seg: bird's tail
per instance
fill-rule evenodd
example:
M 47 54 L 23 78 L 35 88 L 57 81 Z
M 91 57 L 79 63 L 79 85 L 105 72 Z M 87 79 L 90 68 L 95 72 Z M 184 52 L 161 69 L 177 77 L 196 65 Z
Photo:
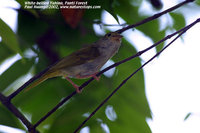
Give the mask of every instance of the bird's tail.
M 41 75 L 42 76 L 37 79 L 27 87 L 25 91 L 31 90 L 30 89 L 35 87 L 49 78 L 55 77 L 60 75 L 59 74 L 57 71 L 51 72 L 53 71 L 49 71 L 45 72 L 45 73 Z

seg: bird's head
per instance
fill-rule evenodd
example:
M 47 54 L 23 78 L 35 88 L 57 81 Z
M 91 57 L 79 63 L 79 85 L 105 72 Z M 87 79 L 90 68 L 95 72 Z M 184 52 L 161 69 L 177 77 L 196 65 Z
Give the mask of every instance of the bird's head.
M 121 41 L 121 39 L 123 36 L 116 32 L 109 32 L 111 33 L 107 33 L 104 37 L 109 40 L 114 41 Z

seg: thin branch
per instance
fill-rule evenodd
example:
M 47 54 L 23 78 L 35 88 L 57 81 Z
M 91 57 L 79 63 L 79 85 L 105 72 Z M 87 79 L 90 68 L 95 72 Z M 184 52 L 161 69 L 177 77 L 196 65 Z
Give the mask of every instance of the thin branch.
M 74 132 L 75 133 L 77 133 L 90 118 L 95 115 L 96 112 L 111 98 L 125 83 L 132 77 L 140 70 L 145 66 L 159 55 L 167 48 L 176 40 L 189 29 L 194 25 L 199 22 L 200 22 L 200 18 L 198 19 L 190 25 L 187 27 L 175 38 L 167 45 L 160 51 L 151 58 L 141 66 L 135 71 L 124 80 L 121 83 L 115 90 L 114 88 L 114 91 L 102 101 L 96 109 L 83 121 Z
M 127 30 L 141 25 L 148 22 L 158 18 L 159 17 L 163 15 L 176 9 L 184 5 L 185 4 L 190 3 L 188 2 L 192 2 L 195 0 L 187 0 L 183 1 L 183 2 L 176 5 L 164 11 L 154 15 L 143 20 L 135 24 L 127 26 L 127 27 L 120 29 L 115 32 L 117 32 L 121 34 L 123 32 Z
M 7 109 L 13 113 L 16 117 L 20 119 L 23 124 L 27 127 L 30 132 L 35 133 L 40 133 L 34 129 L 33 126 L 23 114 L 12 104 L 8 98 L 1 93 L 0 94 L 0 100 L 2 104 L 6 107 L 7 107 Z
M 110 66 L 104 69 L 97 74 L 97 76 L 99 76 L 105 72 L 115 67 L 119 66 L 119 65 L 131 60 L 141 55 L 147 51 L 158 45 L 163 42 L 177 34 L 185 30 L 186 29 L 187 29 L 197 23 L 196 21 L 191 24 L 171 34 L 167 36 L 161 40 L 157 42 L 151 46 L 141 51 L 140 51 L 134 55 L 127 58 L 118 62 L 117 62 Z M 33 126 L 36 127 L 53 113 L 61 106 L 72 97 L 76 94 L 77 94 L 76 91 L 72 92 L 71 94 L 66 97 L 51 110 L 43 117 Z M 88 85 L 88 84 L 94 80 L 94 78 L 90 78 L 90 79 L 83 83 L 79 88 L 80 91 L 82 91 L 84 87 Z

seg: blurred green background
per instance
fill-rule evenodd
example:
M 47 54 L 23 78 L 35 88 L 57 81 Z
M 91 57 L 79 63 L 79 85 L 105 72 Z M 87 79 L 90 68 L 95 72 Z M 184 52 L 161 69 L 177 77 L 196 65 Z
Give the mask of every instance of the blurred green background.
M 142 20 L 148 16 L 138 12 L 143 0 L 92 0 L 88 1 L 88 5 L 97 5 L 102 8 L 97 9 L 75 10 L 70 9 L 62 10 L 53 9 L 47 10 L 24 9 L 24 1 L 16 0 L 22 7 L 19 9 L 12 9 L 18 11 L 17 26 L 17 31 L 15 34 L 6 23 L 0 19 L 0 35 L 3 39 L 0 43 L 0 63 L 6 62 L 4 61 L 20 53 L 21 58 L 14 63 L 4 72 L 0 76 L 0 91 L 6 95 L 10 94 L 28 80 L 27 75 L 34 75 L 40 72 L 53 63 L 63 57 L 80 48 L 95 42 L 101 36 L 95 32 L 94 25 L 100 26 L 102 31 L 109 32 L 108 27 L 102 24 L 102 12 L 108 12 L 118 21 L 119 16 L 125 21 L 127 25 L 136 23 Z M 151 118 L 151 113 L 145 93 L 144 76 L 143 71 L 139 71 L 136 75 L 127 82 L 101 109 L 97 112 L 95 116 L 86 123 L 84 127 L 88 127 L 91 133 L 103 133 L 108 128 L 111 133 L 119 133 L 123 132 L 130 133 L 150 133 L 151 131 L 146 121 L 147 118 Z M 117 67 L 111 76 L 102 75 L 100 82 L 94 81 L 87 86 L 82 93 L 75 96 L 41 124 L 36 128 L 43 133 L 64 133 L 73 132 L 79 125 L 101 102 L 108 95 L 131 73 L 141 66 L 141 61 L 139 57 Z M 31 90 L 25 93 L 22 92 L 13 99 L 14 105 L 34 124 L 51 109 L 63 98 L 70 94 L 75 89 L 65 80 L 59 77 L 50 79 Z M 159 26 L 161 22 L 159 19 L 153 21 L 136 28 L 152 39 L 155 42 L 163 38 L 168 30 L 176 30 L 185 26 L 185 19 L 179 11 L 167 14 L 172 18 L 174 23 L 161 30 Z M 0 103 L 0 124 L 18 128 L 25 129 L 19 120 Z M 116 62 L 131 56 L 137 52 L 133 44 L 123 39 L 121 48 L 117 54 L 111 60 Z M 150 3 L 156 14 L 162 7 L 162 2 L 155 4 Z M 81 80 L 73 79 L 74 82 L 80 85 L 87 80 Z M 161 44 L 155 50 L 160 50 L 165 44 Z

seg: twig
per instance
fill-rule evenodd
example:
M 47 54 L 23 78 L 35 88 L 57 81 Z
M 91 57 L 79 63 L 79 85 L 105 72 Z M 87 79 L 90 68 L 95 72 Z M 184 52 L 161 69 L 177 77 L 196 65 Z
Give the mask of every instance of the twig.
M 195 0 L 187 0 L 183 1 L 183 2 L 176 5 L 164 11 L 154 15 L 143 20 L 135 24 L 127 26 L 127 27 L 120 29 L 115 32 L 117 32 L 121 34 L 123 32 L 127 30 L 141 25 L 148 22 L 153 20 L 156 19 L 164 14 L 165 14 L 174 10 L 184 5 L 185 4 L 190 3 L 188 2 L 192 2 Z
M 21 120 L 23 124 L 27 127 L 30 132 L 35 133 L 40 133 L 34 129 L 36 128 L 33 128 L 33 126 L 25 117 L 16 107 L 12 104 L 8 98 L 1 93 L 0 94 L 0 100 L 2 104 L 6 107 L 7 107 L 8 110 L 12 112 L 15 116 Z
M 83 121 L 74 132 L 75 133 L 77 133 L 88 120 L 93 116 L 94 116 L 97 111 L 112 97 L 126 82 L 132 77 L 140 70 L 150 62 L 154 59 L 160 54 L 168 47 L 183 34 L 194 25 L 199 22 L 200 22 L 200 18 L 198 19 L 190 25 L 187 27 L 175 38 L 167 45 L 160 51 L 151 58 L 141 66 L 135 71 L 124 80 L 121 83 L 115 90 L 114 88 L 114 91 L 102 101 L 96 109 Z

